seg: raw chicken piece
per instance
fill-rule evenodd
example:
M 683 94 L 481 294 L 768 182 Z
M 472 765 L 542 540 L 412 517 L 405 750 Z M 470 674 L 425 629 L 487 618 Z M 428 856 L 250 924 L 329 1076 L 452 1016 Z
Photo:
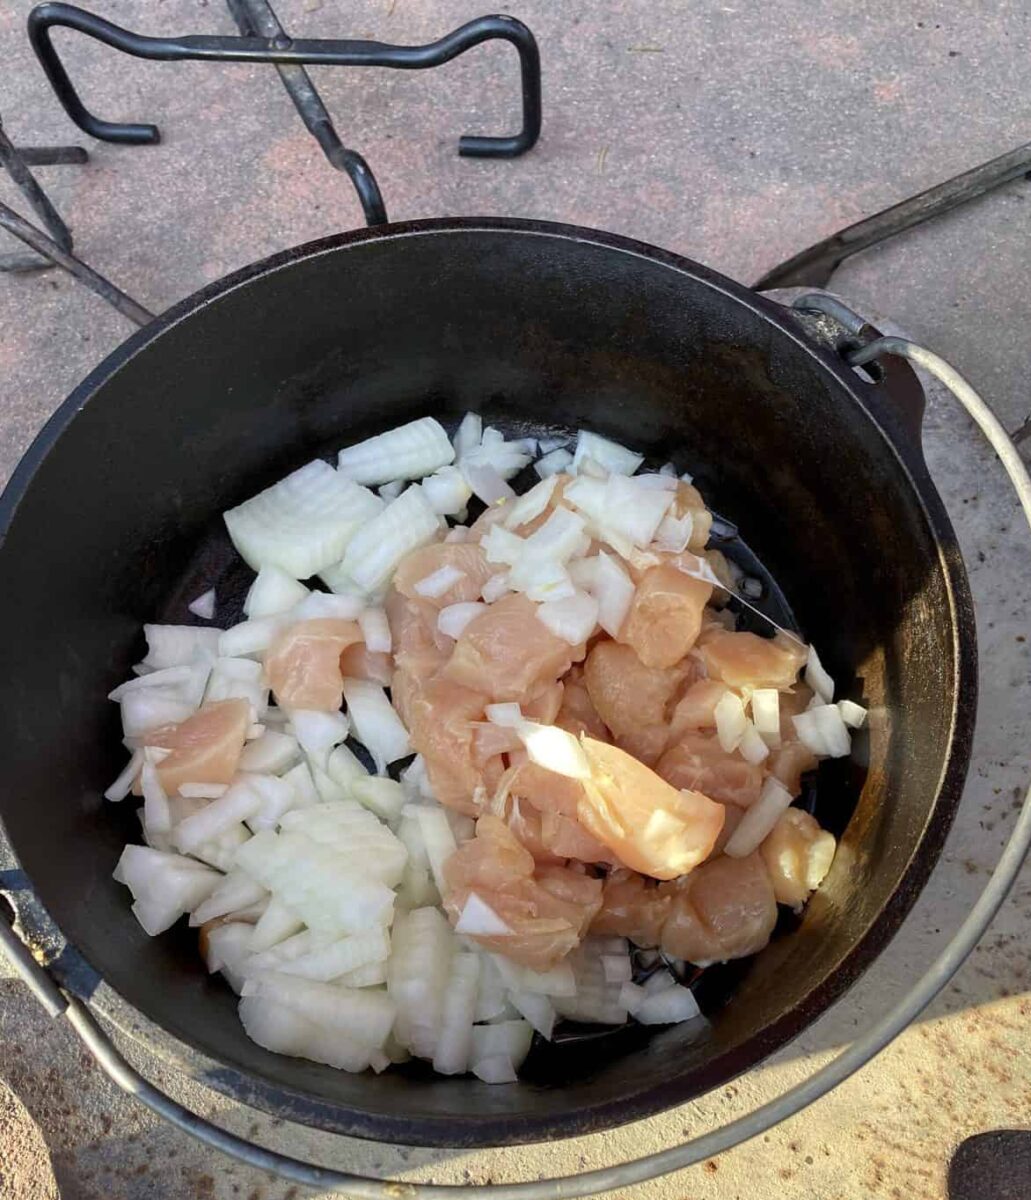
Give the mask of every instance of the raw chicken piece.
M 576 735 L 585 734 L 601 741 L 608 741 L 608 730 L 593 705 L 584 678 L 584 666 L 578 664 L 573 666 L 563 680 L 564 689 L 561 706 L 553 721 L 557 726 Z
M 442 670 L 442 676 L 452 682 L 482 692 L 493 702 L 524 701 L 535 694 L 542 684 L 554 682 L 568 670 L 573 661 L 583 659 L 585 647 L 573 647 L 549 631 L 536 617 L 536 606 L 522 594 L 509 594 L 492 604 L 469 623 L 456 643 L 451 659 Z
M 772 881 L 758 852 L 743 858 L 734 859 L 722 856 L 704 864 L 668 888 L 672 901 L 671 911 L 663 927 L 661 945 L 665 953 L 700 966 L 745 957 L 761 950 L 768 942 L 778 917 Z
M 521 703 L 521 710 L 524 717 L 535 722 L 548 725 L 553 724 L 563 704 L 564 692 L 564 682 L 557 681 L 550 683 L 542 684 L 533 695 Z
M 423 756 L 433 793 L 441 804 L 473 816 L 479 815 L 482 801 L 493 792 L 504 770 L 500 755 L 478 762 L 475 751 L 476 723 L 484 722 L 484 695 L 440 677 L 420 680 L 405 669 L 395 672 L 392 693 L 393 701 L 408 732 L 413 749 Z
M 455 603 L 479 600 L 483 585 L 489 577 L 500 569 L 498 565 L 488 563 L 483 549 L 477 542 L 437 543 L 414 550 L 400 562 L 393 579 L 393 586 L 400 593 L 411 599 L 422 600 L 437 610 Z M 438 596 L 423 596 L 416 589 L 416 585 L 446 566 L 460 572 L 463 577 Z
M 192 716 L 180 723 L 160 727 L 145 734 L 145 745 L 164 748 L 172 751 L 157 764 L 157 773 L 163 788 L 168 795 L 174 795 L 182 783 L 228 784 L 233 779 L 251 720 L 251 706 L 245 699 L 231 699 L 205 704 Z
M 395 666 L 421 678 L 434 674 L 445 663 L 452 642 L 437 631 L 438 610 L 424 600 L 413 600 L 391 589 L 386 596 L 385 609 L 390 627 Z
M 718 680 L 700 679 L 690 685 L 683 694 L 675 707 L 670 724 L 670 740 L 674 741 L 687 731 L 706 729 L 714 729 L 716 725 L 715 710 L 717 704 L 727 690 L 726 685 Z
M 712 594 L 712 584 L 688 576 L 673 566 L 661 565 L 646 570 L 639 581 L 628 613 L 619 631 L 619 640 L 631 646 L 645 665 L 654 668 L 669 668 L 682 659 L 694 645 L 701 629 L 702 613 Z
M 580 741 L 592 773 L 585 783 L 576 816 L 587 831 L 608 847 L 624 865 L 655 878 L 669 880 L 686 873 L 708 856 L 723 824 L 723 808 L 699 792 L 678 790 L 665 782 L 656 773 L 620 749 L 585 737 Z
M 591 863 L 611 863 L 615 861 L 610 850 L 585 830 L 575 818 L 553 811 L 539 811 L 530 803 L 513 797 L 507 823 L 513 833 L 539 864 L 563 863 L 568 859 Z
M 692 519 L 692 531 L 687 549 L 698 552 L 702 550 L 707 543 L 712 523 L 712 515 L 708 510 L 700 493 L 695 487 L 681 480 L 677 485 L 676 493 L 668 515 L 678 519 L 690 512 Z
M 731 687 L 739 690 L 745 688 L 790 688 L 807 658 L 807 647 L 781 633 L 773 638 L 764 638 L 749 632 L 733 632 L 714 630 L 699 641 L 700 651 L 710 677 L 721 679 Z
M 563 857 L 550 850 L 544 840 L 542 829 L 542 814 L 531 805 L 515 797 L 511 801 L 506 823 L 513 835 L 532 856 L 535 863 L 559 865 L 564 861 Z
M 388 653 L 370 651 L 363 643 L 350 645 L 340 656 L 340 668 L 342 677 L 360 679 L 379 683 L 385 686 L 390 686 L 393 670 L 392 656 Z
M 362 634 L 356 622 L 334 618 L 324 618 L 298 622 L 281 633 L 270 646 L 265 662 L 265 675 L 280 707 L 334 712 L 340 709 L 342 701 L 341 655 L 353 644 L 362 642 Z
M 720 803 L 748 807 L 758 799 L 762 784 L 763 773 L 761 767 L 744 761 L 735 753 L 729 754 L 723 750 L 715 734 L 688 731 L 681 735 L 680 739 L 669 747 L 656 764 L 655 770 L 663 779 L 676 788 L 687 788 L 701 793 Z
M 540 812 L 554 812 L 575 818 L 583 795 L 583 785 L 576 780 L 556 773 L 528 761 L 524 752 L 509 754 L 509 763 L 520 767 L 511 782 L 510 795 L 520 799 L 524 799 Z
M 821 829 L 816 819 L 802 809 L 788 808 L 781 816 L 774 828 L 761 845 L 759 852 L 769 873 L 777 902 L 797 907 L 804 904 L 810 893 L 820 886 L 829 870 L 836 850 L 836 843 L 832 834 Z
M 445 863 L 445 907 L 452 921 L 456 924 L 471 893 L 475 893 L 512 932 L 472 935 L 477 944 L 537 971 L 547 970 L 566 956 L 580 941 L 601 903 L 602 882 L 559 866 L 536 867 L 533 858 L 500 819 L 488 814 L 478 818 L 475 837 L 460 847 Z
M 765 765 L 769 773 L 779 780 L 794 797 L 801 792 L 801 777 L 803 773 L 813 770 L 818 764 L 818 758 L 809 749 L 796 740 L 783 743 L 778 749 L 772 751 Z
M 641 948 L 651 948 L 660 945 L 662 928 L 669 914 L 673 901 L 669 891 L 631 871 L 620 869 L 610 872 L 604 883 L 601 908 L 591 924 L 590 933 L 627 937 Z
M 685 668 L 673 667 L 662 669 L 646 666 L 630 646 L 610 641 L 601 641 L 594 646 L 584 663 L 584 681 L 589 698 L 598 715 L 614 736 L 617 745 L 648 765 L 653 764 L 663 752 L 668 736 L 668 711 L 685 675 Z

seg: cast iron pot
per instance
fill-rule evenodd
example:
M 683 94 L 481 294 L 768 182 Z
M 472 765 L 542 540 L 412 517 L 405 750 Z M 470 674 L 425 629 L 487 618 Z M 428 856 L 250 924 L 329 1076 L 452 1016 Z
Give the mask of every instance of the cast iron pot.
M 968 588 L 953 533 L 924 465 L 919 445 L 920 391 L 908 366 L 896 363 L 879 383 L 862 377 L 788 311 L 702 266 L 649 246 L 585 229 L 520 221 L 464 219 L 387 226 L 326 239 L 273 257 L 200 291 L 130 338 L 78 387 L 37 438 L 0 501 L 0 615 L 5 753 L 0 759 L 0 812 L 11 858 L 4 885 L 63 985 L 198 1079 L 245 1103 L 328 1130 L 410 1144 L 475 1147 L 582 1134 L 651 1114 L 726 1082 L 796 1036 L 857 978 L 897 929 L 935 863 L 961 793 L 976 703 L 974 626 Z M 752 961 L 705 975 L 698 989 L 710 1026 L 639 1029 L 535 1051 L 516 1086 L 434 1077 L 418 1065 L 358 1077 L 265 1051 L 245 1038 L 229 988 L 206 974 L 187 928 L 146 938 L 111 872 L 126 840 L 141 840 L 133 804 L 107 805 L 100 794 L 124 763 L 115 708 L 104 697 L 142 655 L 141 622 L 190 619 L 185 604 L 213 584 L 227 619 L 250 579 L 232 556 L 218 514 L 312 457 L 424 413 L 454 419 L 470 408 L 506 430 L 545 435 L 588 426 L 692 472 L 708 501 L 742 532 L 732 551 L 767 581 L 769 611 L 816 642 L 832 675 L 871 708 L 869 735 L 858 738 L 855 760 L 829 765 L 814 794 L 819 820 L 842 838 L 831 873 L 800 921 Z

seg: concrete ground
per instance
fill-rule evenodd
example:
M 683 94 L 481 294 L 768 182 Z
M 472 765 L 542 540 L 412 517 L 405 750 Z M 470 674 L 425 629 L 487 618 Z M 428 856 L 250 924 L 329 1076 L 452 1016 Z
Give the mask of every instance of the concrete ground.
M 346 142 L 363 152 L 378 175 L 392 218 L 500 212 L 601 226 L 686 253 L 746 282 L 817 237 L 1024 141 L 1031 111 L 1025 84 L 1031 17 L 1025 7 L 1004 0 L 985 11 L 942 3 L 824 0 L 623 3 L 523 0 L 510 10 L 533 27 L 541 43 L 545 75 L 544 137 L 529 157 L 511 162 L 460 161 L 453 151 L 460 132 L 506 132 L 516 124 L 514 63 L 508 47 L 487 46 L 432 74 L 326 69 L 315 74 Z M 71 127 L 50 95 L 23 36 L 28 0 L 8 0 L 0 9 L 0 115 L 18 143 L 78 142 L 90 146 L 91 165 L 38 171 L 73 228 L 79 253 L 155 311 L 211 280 L 269 252 L 360 222 L 351 188 L 320 159 L 269 68 L 134 63 L 70 35 L 58 35 L 84 95 L 101 116 L 158 121 L 166 140 L 153 149 L 94 145 Z M 960 535 L 977 602 L 983 667 L 979 732 L 964 804 L 940 866 L 901 933 L 851 994 L 785 1051 L 717 1095 L 601 1137 L 481 1154 L 411 1150 L 351 1141 L 276 1123 L 173 1076 L 131 1046 L 134 1061 L 188 1105 L 263 1143 L 331 1165 L 441 1182 L 517 1179 L 584 1169 L 658 1148 L 738 1115 L 814 1070 L 908 988 L 966 914 L 1006 838 L 1025 771 L 1031 690 L 1025 634 L 1031 552 L 997 465 L 950 403 L 935 396 L 924 428 L 927 456 Z M 1031 1127 L 1027 918 L 1031 917 L 1031 871 L 1027 871 L 984 942 L 930 1011 L 875 1062 L 806 1113 L 760 1139 L 677 1176 L 623 1193 L 637 1200 L 852 1200 L 863 1197 L 941 1200 L 954 1147 L 974 1132 Z M 114 1092 L 62 1027 L 51 1024 L 0 967 L 0 1075 L 21 1102 L 1 1091 L 0 1192 L 4 1200 L 53 1195 L 34 1125 L 45 1139 L 64 1200 L 176 1197 L 293 1200 L 299 1192 L 203 1151 Z M 1012 431 L 1031 414 L 1025 375 L 1031 349 L 1031 295 L 1027 286 L 1031 196 L 1024 181 L 865 255 L 840 270 L 832 287 L 859 307 L 889 316 L 968 373 Z M 5 477 L 53 407 L 129 330 L 124 321 L 61 274 L 0 277 L 0 476 Z M 287 0 L 279 14 L 292 33 L 422 42 L 485 10 L 473 0 Z M 147 33 L 233 32 L 220 0 L 97 0 L 103 15 Z M 1012 1195 L 1031 1194 L 1031 1177 L 1018 1176 Z M 0 178 L 0 197 L 11 203 L 15 190 Z

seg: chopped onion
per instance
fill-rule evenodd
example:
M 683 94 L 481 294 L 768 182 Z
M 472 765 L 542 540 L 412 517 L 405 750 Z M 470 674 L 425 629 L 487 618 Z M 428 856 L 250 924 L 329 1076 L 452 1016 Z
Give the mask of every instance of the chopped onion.
M 555 508 L 544 523 L 525 540 L 523 548 L 524 553 L 539 559 L 547 559 L 565 563 L 583 549 L 586 527 L 583 518 L 562 506 Z
M 445 466 L 433 474 L 426 477 L 421 484 L 431 508 L 438 513 L 445 516 L 455 516 L 465 508 L 472 494 L 472 490 L 461 469 L 455 466 Z
M 381 486 L 376 489 L 377 493 L 384 501 L 389 502 L 397 498 L 401 493 L 406 485 L 406 481 L 400 480 L 394 480 Z
M 644 456 L 628 449 L 619 444 L 590 431 L 581 430 L 578 436 L 573 463 L 573 474 L 578 474 L 584 458 L 590 458 L 607 472 L 630 476 L 638 469 L 644 460 Z
M 104 796 L 107 800 L 117 802 L 125 799 L 129 794 L 143 766 L 144 756 L 142 750 L 136 750 L 132 754 L 126 766 L 111 785 L 105 792 Z
M 687 548 L 693 533 L 693 515 L 688 512 L 679 518 L 668 515 L 663 518 L 657 529 L 655 539 L 655 545 L 664 552 L 679 554 Z
M 164 668 L 142 675 L 136 676 L 118 686 L 109 693 L 107 699 L 119 703 L 126 694 L 145 688 L 159 687 L 167 689 L 169 694 L 178 693 L 184 701 L 193 698 L 187 695 L 183 685 L 188 685 L 195 680 L 198 670 L 207 671 L 207 667 L 200 664 L 194 666 L 179 666 Z
M 676 985 L 656 995 L 648 996 L 638 1005 L 633 1014 L 638 1023 L 646 1025 L 655 1024 L 672 1024 L 694 1019 L 700 1015 L 700 1009 L 692 992 L 686 987 Z
M 350 795 L 382 820 L 391 823 L 397 821 L 407 801 L 407 797 L 401 784 L 392 779 L 366 775 L 351 781 L 349 788 Z
M 545 479 L 566 471 L 573 464 L 573 455 L 566 449 L 558 447 L 542 455 L 534 465 L 534 469 L 541 478 Z
M 489 507 L 502 503 L 514 501 L 517 495 L 495 468 L 489 464 L 479 465 L 464 462 L 461 469 L 472 492 Z
M 475 493 L 477 489 L 468 471 L 487 466 L 503 480 L 510 479 L 528 464 L 536 450 L 535 446 L 531 449 L 524 440 L 506 441 L 499 430 L 489 427 L 483 430 L 479 445 L 461 456 L 459 464 Z
M 580 558 L 569 563 L 568 572 L 571 581 L 575 587 L 596 594 L 598 579 L 599 558 L 597 554 L 589 558 Z
M 356 620 L 365 607 L 362 598 L 354 594 L 332 594 L 319 591 L 313 591 L 289 613 L 292 621 L 322 619 Z
M 625 951 L 622 955 L 602 955 L 602 963 L 605 977 L 608 982 L 624 982 L 632 979 L 632 966 L 628 955 Z
M 277 774 L 288 769 L 300 756 L 300 749 L 296 739 L 287 733 L 268 729 L 261 738 L 244 746 L 238 764 L 240 771 Z
M 451 962 L 455 951 L 456 939 L 444 915 L 436 907 L 422 907 L 398 916 L 394 923 L 391 956 L 388 962 L 387 992 L 398 1008 L 394 1034 L 400 1043 L 422 1057 L 432 1058 L 440 1032 L 444 997 L 450 975 Z
M 190 926 L 198 926 L 222 916 L 244 909 L 262 900 L 267 898 L 267 890 L 243 871 L 234 869 L 231 873 L 225 875 L 204 901 L 192 910 Z
M 449 980 L 443 997 L 441 1026 L 432 1061 L 433 1069 L 438 1073 L 448 1075 L 461 1074 L 468 1070 L 472 1043 L 472 1033 L 478 989 L 480 969 L 480 956 L 474 953 L 459 952 L 453 956 Z
M 589 762 L 577 738 L 572 734 L 556 726 L 548 726 L 526 721 L 517 730 L 531 761 L 538 765 L 562 775 L 577 779 L 588 779 L 591 775 Z
M 748 723 L 743 703 L 737 695 L 728 689 L 722 694 L 714 709 L 717 733 L 721 747 L 727 753 L 733 752 L 738 746 L 747 731 Z
M 462 544 L 469 541 L 470 530 L 468 526 L 459 524 L 450 528 L 443 541 L 447 544 Z
M 507 528 L 512 529 L 529 522 L 541 515 L 547 507 L 555 490 L 556 480 L 553 476 L 544 479 L 515 500 L 503 521 Z
M 215 589 L 211 589 L 196 597 L 188 606 L 188 610 L 201 619 L 210 620 L 214 618 L 217 598 Z
M 343 682 L 343 692 L 354 733 L 378 764 L 386 765 L 406 756 L 412 752 L 408 734 L 382 687 L 374 682 L 346 678 Z
M 178 793 L 181 797 L 189 799 L 217 799 L 228 790 L 228 785 L 197 782 L 195 783 L 183 783 L 179 785 Z
M 512 1004 L 537 1032 L 547 1040 L 551 1040 L 557 1015 L 554 1005 L 547 996 L 531 992 L 510 991 L 509 996 Z
M 425 805 L 408 806 L 417 820 L 434 880 L 442 895 L 446 891 L 443 871 L 444 865 L 457 848 L 457 843 L 444 809 Z
M 565 448 L 568 444 L 569 438 L 563 435 L 546 438 L 538 439 L 538 450 L 541 455 L 547 455 L 559 449 Z
M 480 445 L 483 431 L 482 419 L 477 413 L 467 412 L 460 423 L 453 440 L 455 458 L 461 459 Z
M 385 929 L 379 928 L 370 932 L 351 935 L 313 948 L 308 948 L 305 953 L 289 958 L 275 968 L 282 973 L 323 982 L 329 982 L 373 964 L 384 962 L 389 957 L 390 947 L 389 937 Z
M 462 634 L 468 624 L 487 609 L 487 605 L 481 602 L 472 601 L 453 604 L 442 608 L 438 614 L 437 625 L 438 630 L 447 636 L 457 640 Z
M 596 582 L 592 591 L 598 603 L 598 623 L 612 637 L 617 637 L 631 605 L 635 590 L 635 585 L 626 572 L 614 558 L 600 550 L 597 556 Z
M 166 688 L 147 688 L 128 692 L 123 696 L 120 708 L 124 736 L 128 739 L 137 738 L 163 725 L 180 723 L 192 715 L 197 707 L 188 700 L 184 700 L 178 691 Z
M 369 774 L 365 766 L 351 750 L 345 745 L 338 745 L 329 756 L 326 772 L 331 779 L 339 786 L 350 793 L 357 782 L 369 778 Z
M 513 590 L 522 592 L 530 599 L 536 602 L 565 599 L 576 595 L 576 590 L 565 567 L 558 560 L 548 559 L 541 559 L 528 555 L 508 573 L 508 580 Z
M 867 717 L 867 710 L 851 700 L 843 700 L 836 703 L 845 725 L 855 728 L 860 728 L 865 724 Z
M 421 486 L 413 485 L 378 514 L 360 528 L 348 545 L 340 567 L 361 589 L 370 592 L 387 584 L 402 557 L 438 537 L 439 517 L 429 505 Z
M 829 704 L 833 701 L 834 685 L 833 680 L 823 667 L 814 645 L 809 645 L 808 650 L 808 655 L 804 675 L 805 682 L 822 700 L 825 704 Z
M 455 927 L 455 933 L 469 935 L 500 936 L 512 935 L 513 929 L 488 905 L 474 892 L 470 892 Z
M 298 957 L 310 946 L 310 934 L 304 931 L 304 922 L 278 898 L 272 897 L 254 928 L 250 949 L 254 957 L 250 966 L 257 967 L 273 966 L 292 957 L 292 946 L 298 946 Z M 303 941 L 298 944 L 297 937 L 303 937 Z M 268 954 L 274 948 L 277 953 Z
M 319 803 L 320 797 L 314 783 L 309 765 L 305 762 L 300 762 L 285 772 L 282 778 L 290 784 L 295 796 L 294 807 L 302 807 Z
M 639 479 L 613 473 L 604 485 L 603 510 L 597 519 L 602 520 L 605 525 L 623 534 L 638 546 L 646 546 L 653 540 L 660 524 L 673 501 L 673 493 L 665 490 L 656 490 L 641 486 Z
M 598 620 L 599 602 L 585 592 L 575 591 L 572 596 L 541 603 L 536 610 L 536 616 L 555 636 L 575 646 L 587 641 L 592 635 Z
M 331 750 L 345 740 L 349 731 L 348 722 L 342 714 L 310 710 L 291 710 L 292 730 L 298 742 L 313 764 L 323 771 L 327 770 Z
M 724 854 L 734 858 L 745 857 L 757 849 L 774 827 L 782 814 L 791 805 L 793 797 L 786 787 L 772 776 L 768 776 L 764 782 L 758 799 L 749 807 L 724 847 Z
M 517 728 L 523 723 L 523 717 L 519 703 L 515 702 L 488 704 L 485 708 L 485 715 L 487 720 L 498 726 L 509 728 Z
M 171 829 L 172 823 L 168 799 L 158 775 L 152 751 L 145 748 L 143 765 L 141 772 L 141 788 L 144 801 L 143 818 L 145 827 L 148 832 L 165 833 Z
M 438 598 L 443 595 L 466 577 L 466 573 L 451 565 L 446 564 L 414 583 L 414 590 L 418 595 L 429 598 Z
M 455 451 L 444 429 L 434 417 L 423 417 L 341 450 L 338 456 L 338 469 L 342 475 L 360 484 L 378 484 L 415 479 L 429 474 L 454 460 Z
M 253 619 L 281 614 L 288 611 L 305 599 L 308 594 L 308 588 L 279 568 L 269 565 L 261 568 L 248 592 L 243 605 L 244 614 Z
M 234 545 L 248 564 L 256 570 L 265 565 L 277 566 L 295 579 L 305 579 L 340 560 L 353 533 L 384 506 L 380 499 L 321 460 L 315 460 L 258 495 L 224 514 L 224 520 Z
M 510 576 L 509 572 L 500 572 L 490 576 L 485 582 L 481 590 L 481 595 L 485 603 L 492 603 L 512 591 Z
M 189 853 L 234 825 L 256 815 L 262 807 L 262 797 L 243 779 L 238 778 L 222 796 L 212 801 L 197 813 L 183 820 L 176 826 L 173 837 L 174 843 L 182 853 Z
M 780 746 L 780 716 L 779 693 L 774 687 L 753 690 L 751 697 L 751 706 L 752 720 L 757 731 L 768 745 L 774 748 Z
M 746 761 L 754 765 L 759 764 L 767 758 L 770 752 L 769 747 L 752 722 L 749 721 L 737 747 L 740 754 Z
M 211 672 L 204 698 L 207 703 L 236 698 L 246 699 L 251 705 L 253 714 L 257 717 L 262 716 L 268 706 L 269 688 L 263 681 L 262 664 L 250 659 L 225 657 L 216 660 Z
M 504 1055 L 487 1055 L 473 1058 L 470 1070 L 481 1081 L 490 1084 L 496 1084 L 514 1082 L 518 1080 L 516 1069 L 511 1059 Z M 474 1035 L 479 1027 L 473 1026 Z
M 657 472 L 648 472 L 633 476 L 635 485 L 646 490 L 655 490 L 675 492 L 677 487 L 676 479 Z
M 143 629 L 148 644 L 148 653 L 141 665 L 150 671 L 179 666 L 193 666 L 199 661 L 214 659 L 218 652 L 219 630 L 190 626 L 144 624 Z
M 272 616 L 252 619 L 236 625 L 222 632 L 218 641 L 218 655 L 223 658 L 237 658 L 263 654 L 289 622 L 289 618 L 285 613 Z
M 807 710 L 814 720 L 831 757 L 847 757 L 851 751 L 851 738 L 840 711 L 836 705 L 830 703 Z

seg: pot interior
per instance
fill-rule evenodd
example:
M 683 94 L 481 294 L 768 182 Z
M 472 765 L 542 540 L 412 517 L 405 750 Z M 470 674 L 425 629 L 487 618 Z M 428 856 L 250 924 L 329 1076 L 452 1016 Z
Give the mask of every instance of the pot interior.
M 0 553 L 3 702 L 9 737 L 0 768 L 0 813 L 21 864 L 65 935 L 119 996 L 186 1047 L 184 1064 L 218 1088 L 276 1113 L 363 1136 L 444 1145 L 498 1144 L 583 1132 L 646 1114 L 719 1085 L 793 1036 L 849 984 L 900 922 L 939 851 L 965 764 L 965 745 L 953 745 L 961 656 L 956 614 L 967 602 L 953 540 L 916 453 L 907 467 L 874 419 L 875 390 L 841 372 L 750 293 L 678 259 L 633 244 L 549 227 L 467 222 L 356 235 L 300 250 L 196 298 L 118 352 L 79 389 L 41 438 L 6 498 L 11 523 Z M 220 624 L 235 618 L 252 574 L 233 560 L 218 514 L 312 457 L 424 413 L 454 422 L 470 407 L 506 431 L 545 436 L 590 427 L 691 473 L 709 504 L 742 531 L 730 552 L 764 580 L 766 611 L 815 642 L 843 693 L 871 707 L 870 730 L 857 738 L 855 759 L 824 765 L 811 800 L 822 824 L 842 838 L 832 872 L 804 913 L 755 960 L 709 971 L 698 988 L 708 1026 L 636 1029 L 537 1050 L 517 1086 L 436 1077 L 416 1066 L 360 1077 L 268 1053 L 245 1039 L 229 988 L 207 976 L 186 927 L 148 939 L 130 914 L 128 893 L 109 876 L 126 840 L 140 840 L 134 804 L 107 805 L 100 795 L 124 763 L 116 708 L 104 696 L 142 655 L 144 620 L 193 621 L 185 606 L 209 586 L 218 588 Z

